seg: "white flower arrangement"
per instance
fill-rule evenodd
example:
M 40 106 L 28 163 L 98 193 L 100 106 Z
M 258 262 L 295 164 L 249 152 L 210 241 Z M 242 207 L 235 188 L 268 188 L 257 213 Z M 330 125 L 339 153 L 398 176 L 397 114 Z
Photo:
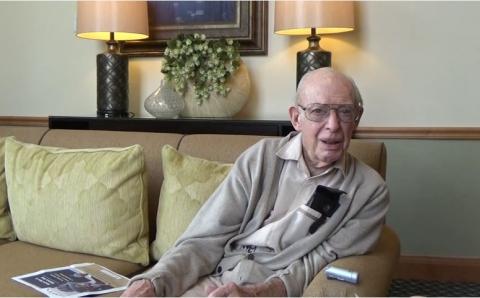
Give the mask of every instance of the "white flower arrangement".
M 209 98 L 211 92 L 215 92 L 220 95 L 226 97 L 231 90 L 225 85 L 228 79 L 238 68 L 240 64 L 240 57 L 237 43 L 230 39 L 209 40 L 202 34 L 193 34 L 185 35 L 181 34 L 168 42 L 164 54 L 165 61 L 161 70 L 167 80 L 177 92 L 183 95 L 187 88 L 189 82 L 193 85 L 196 100 L 199 105 Z

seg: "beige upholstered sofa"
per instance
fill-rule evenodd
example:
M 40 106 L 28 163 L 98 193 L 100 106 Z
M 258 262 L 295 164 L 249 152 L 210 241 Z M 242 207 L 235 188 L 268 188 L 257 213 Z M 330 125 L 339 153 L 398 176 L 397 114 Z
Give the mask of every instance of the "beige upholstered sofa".
M 144 147 L 145 163 L 148 174 L 148 200 L 150 232 L 150 242 L 155 237 L 155 221 L 160 190 L 163 179 L 161 155 L 161 148 L 168 143 L 180 152 L 197 157 L 223 162 L 233 162 L 242 151 L 263 137 L 250 135 L 189 135 L 166 133 L 50 129 L 43 127 L 11 126 L 0 126 L 0 137 L 13 135 L 20 141 L 49 146 L 75 148 L 123 147 L 137 143 Z M 0 239 L 0 296 L 39 296 L 37 292 L 12 280 L 11 277 L 36 271 L 42 269 L 69 265 L 77 263 L 90 262 L 98 263 L 127 276 L 131 276 L 146 269 L 141 265 L 103 257 L 64 251 L 40 246 L 18 240 L 11 242 Z M 326 279 L 324 272 L 319 273 L 305 292 L 305 296 L 386 296 L 399 253 L 399 241 L 395 233 L 385 225 L 381 238 L 373 252 L 364 256 L 353 256 L 335 261 L 335 266 L 359 271 L 359 283 L 354 285 L 339 281 Z M 350 149 L 351 153 L 358 157 L 385 176 L 386 151 L 383 143 L 353 140 Z M 215 144 L 208 147 L 204 144 Z

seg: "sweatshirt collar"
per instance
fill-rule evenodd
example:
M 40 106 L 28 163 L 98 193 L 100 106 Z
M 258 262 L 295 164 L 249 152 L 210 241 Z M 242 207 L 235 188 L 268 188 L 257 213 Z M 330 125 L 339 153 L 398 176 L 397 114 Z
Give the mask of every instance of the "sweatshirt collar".
M 304 169 L 309 175 L 309 170 L 303 157 L 302 144 L 302 133 L 297 133 L 291 135 L 289 140 L 277 150 L 276 155 L 280 158 L 287 160 L 292 160 L 298 162 L 298 167 Z M 334 163 L 321 174 L 319 175 L 323 175 L 328 173 L 334 169 L 338 169 L 345 176 L 347 172 L 348 166 L 348 159 L 345 153 L 341 158 Z

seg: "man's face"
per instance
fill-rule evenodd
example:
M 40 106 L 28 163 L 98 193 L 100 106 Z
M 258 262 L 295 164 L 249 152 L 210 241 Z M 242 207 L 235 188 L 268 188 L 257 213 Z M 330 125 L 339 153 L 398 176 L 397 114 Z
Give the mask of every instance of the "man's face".
M 309 169 L 312 172 L 320 171 L 342 158 L 349 145 L 353 132 L 356 127 L 356 122 L 343 122 L 339 117 L 338 111 L 332 109 L 323 121 L 317 122 L 307 119 L 305 111 L 298 107 L 291 107 L 289 111 L 292 123 L 296 130 L 302 132 L 303 155 Z M 329 74 L 311 77 L 305 82 L 303 90 L 300 94 L 298 102 L 300 106 L 307 108 L 313 104 L 328 104 L 339 105 L 346 104 L 353 105 L 352 88 L 350 81 L 341 75 L 328 73 Z M 361 111 L 355 110 L 355 112 L 361 115 Z

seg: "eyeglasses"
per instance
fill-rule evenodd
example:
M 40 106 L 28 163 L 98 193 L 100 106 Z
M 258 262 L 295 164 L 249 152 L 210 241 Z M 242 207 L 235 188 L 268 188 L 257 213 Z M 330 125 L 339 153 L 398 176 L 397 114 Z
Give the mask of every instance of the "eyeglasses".
M 357 110 L 353 104 L 321 104 L 316 103 L 308 105 L 306 108 L 300 105 L 296 106 L 305 112 L 305 116 L 308 120 L 316 122 L 322 122 L 328 119 L 330 115 L 330 110 L 335 110 L 341 122 L 350 123 L 354 121 L 357 115 Z

